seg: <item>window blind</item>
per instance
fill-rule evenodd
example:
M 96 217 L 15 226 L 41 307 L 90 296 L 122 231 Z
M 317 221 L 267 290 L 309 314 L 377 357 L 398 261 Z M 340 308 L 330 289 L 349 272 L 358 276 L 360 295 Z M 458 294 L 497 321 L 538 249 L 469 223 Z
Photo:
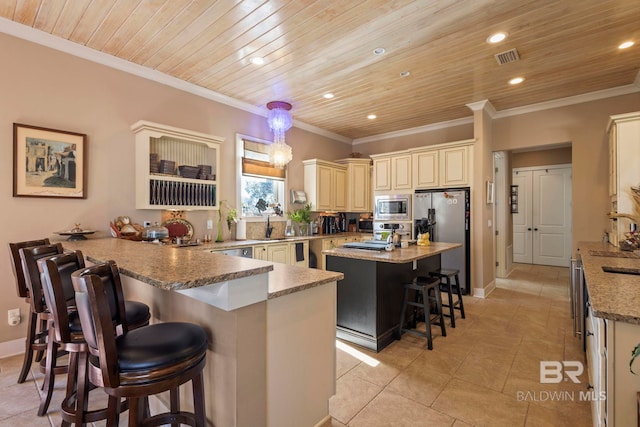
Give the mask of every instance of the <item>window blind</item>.
M 284 180 L 286 176 L 286 169 L 279 169 L 270 164 L 268 158 L 268 145 L 254 141 L 243 139 L 244 151 L 242 161 L 242 171 L 243 175 L 247 175 L 267 178 L 279 180 Z

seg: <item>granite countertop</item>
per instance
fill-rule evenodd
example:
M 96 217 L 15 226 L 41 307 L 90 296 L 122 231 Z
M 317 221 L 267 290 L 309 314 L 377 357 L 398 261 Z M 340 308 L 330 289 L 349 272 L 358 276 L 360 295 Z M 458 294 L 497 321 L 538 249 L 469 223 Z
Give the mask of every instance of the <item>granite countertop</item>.
M 392 251 L 379 251 L 340 247 L 321 251 L 325 255 L 381 262 L 394 263 L 406 263 L 436 255 L 455 248 L 462 247 L 462 244 L 458 243 L 431 242 L 429 246 L 410 245 L 408 248 L 396 248 Z
M 210 253 L 206 250 L 185 250 L 189 249 L 204 249 L 200 246 L 179 248 L 112 238 L 99 238 L 80 241 L 62 241 L 64 249 L 81 250 L 88 260 L 96 263 L 114 259 L 123 274 L 165 290 L 182 290 L 265 273 L 269 273 L 268 299 L 275 298 L 342 279 L 344 274 L 295 266 L 291 266 L 246 258 L 228 256 Z
M 327 234 L 317 234 L 310 236 L 298 236 L 282 238 L 262 239 L 232 240 L 221 242 L 204 243 L 200 245 L 192 246 L 184 246 L 183 249 L 199 250 L 222 250 L 260 245 L 293 242 L 299 242 L 311 240 L 324 239 L 358 236 L 371 236 L 371 233 L 349 232 L 343 232 L 345 233 Z
M 640 258 L 635 253 L 622 251 L 618 248 L 610 244 L 605 244 L 598 242 L 579 242 L 578 249 L 582 259 L 586 283 L 592 308 L 596 317 L 636 324 L 640 324 L 640 275 L 635 275 L 603 272 L 602 267 L 604 266 L 640 269 Z

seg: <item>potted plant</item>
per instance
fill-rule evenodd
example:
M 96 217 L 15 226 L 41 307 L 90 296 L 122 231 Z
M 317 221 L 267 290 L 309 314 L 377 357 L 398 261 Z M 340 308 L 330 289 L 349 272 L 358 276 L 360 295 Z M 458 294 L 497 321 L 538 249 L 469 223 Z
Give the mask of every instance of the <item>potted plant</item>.
M 311 204 L 307 204 L 302 208 L 297 209 L 292 212 L 287 213 L 288 217 L 294 222 L 299 223 L 299 235 L 307 235 L 309 231 L 309 224 L 311 221 Z
M 232 222 L 237 222 L 237 210 L 229 205 L 225 200 L 220 200 L 220 207 L 218 212 L 219 216 L 218 221 L 218 231 L 217 235 L 216 242 L 224 242 L 222 228 L 223 210 L 226 205 L 228 214 L 227 212 L 226 221 L 230 232 L 231 228 Z

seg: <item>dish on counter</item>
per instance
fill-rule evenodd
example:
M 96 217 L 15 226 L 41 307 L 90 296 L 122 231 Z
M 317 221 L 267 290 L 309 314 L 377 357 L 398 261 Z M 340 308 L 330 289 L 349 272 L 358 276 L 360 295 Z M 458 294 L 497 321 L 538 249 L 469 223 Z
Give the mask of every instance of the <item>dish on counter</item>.
M 63 236 L 69 236 L 68 241 L 84 240 L 88 239 L 84 236 L 95 233 L 95 231 L 93 230 L 83 230 L 81 231 L 64 231 L 56 232 L 54 233 Z
M 179 237 L 184 239 L 189 240 L 193 237 L 194 231 L 193 227 L 191 223 L 183 219 L 176 218 L 167 221 L 161 224 L 169 230 L 169 237 L 174 238 Z

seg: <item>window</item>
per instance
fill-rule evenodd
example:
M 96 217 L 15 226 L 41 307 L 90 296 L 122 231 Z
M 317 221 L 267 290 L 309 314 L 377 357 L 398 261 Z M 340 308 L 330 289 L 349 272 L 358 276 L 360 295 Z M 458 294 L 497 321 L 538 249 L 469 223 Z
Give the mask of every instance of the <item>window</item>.
M 238 198 L 238 204 L 243 217 L 256 217 L 275 212 L 274 208 L 284 210 L 286 169 L 279 169 L 272 166 L 269 162 L 267 151 L 269 141 L 241 135 L 237 135 L 237 151 L 240 174 L 239 173 Z

